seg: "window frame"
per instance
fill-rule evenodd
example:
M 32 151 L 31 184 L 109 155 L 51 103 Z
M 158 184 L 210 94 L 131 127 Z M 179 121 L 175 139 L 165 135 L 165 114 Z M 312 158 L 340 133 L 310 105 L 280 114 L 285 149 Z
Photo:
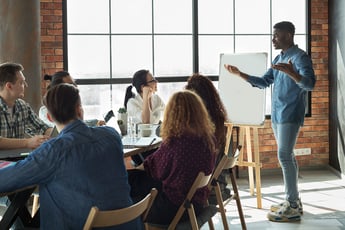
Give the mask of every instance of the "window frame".
M 192 59 L 192 68 L 194 73 L 199 72 L 199 38 L 198 23 L 198 10 L 194 10 L 198 8 L 198 0 L 192 0 L 192 10 L 193 8 L 192 17 Z M 75 79 L 78 85 L 94 85 L 103 84 L 107 85 L 120 84 L 131 84 L 132 79 L 131 77 L 117 78 L 112 78 L 112 72 L 110 72 L 110 78 L 84 79 Z M 63 69 L 68 70 L 68 35 L 67 26 L 67 0 L 62 0 L 63 12 Z M 307 27 L 306 32 L 306 51 L 310 56 L 311 54 L 311 0 L 306 0 L 306 23 Z M 155 78 L 160 82 L 165 83 L 182 82 L 186 82 L 189 76 L 159 76 L 155 75 Z M 311 117 L 311 92 L 309 91 L 307 95 L 307 100 L 306 117 Z M 218 82 L 219 80 L 219 75 L 206 75 L 213 81 Z M 269 58 L 273 61 L 272 50 L 269 54 Z M 266 119 L 271 119 L 271 114 L 266 114 Z M 243 35 L 234 33 L 234 38 L 237 35 Z M 272 91 L 271 87 L 266 90 Z M 272 37 L 272 27 L 270 34 Z M 234 46 L 234 50 L 236 53 L 236 49 Z M 109 36 L 113 36 L 110 33 Z M 209 35 L 207 34 L 201 34 L 204 35 Z M 272 14 L 272 11 L 269 12 Z M 249 36 L 254 34 L 250 34 Z

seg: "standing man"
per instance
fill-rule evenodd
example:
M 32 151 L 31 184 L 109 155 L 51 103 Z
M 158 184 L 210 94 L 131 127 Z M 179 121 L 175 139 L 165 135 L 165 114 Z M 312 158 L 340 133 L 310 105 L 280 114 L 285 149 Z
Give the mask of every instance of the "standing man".
M 58 136 L 47 141 L 32 152 L 27 158 L 0 170 L 0 192 L 7 192 L 33 185 L 39 185 L 40 205 L 40 230 L 51 230 L 82 229 L 92 206 L 96 206 L 101 210 L 119 209 L 133 205 L 130 196 L 130 188 L 123 156 L 123 148 L 120 135 L 112 128 L 107 126 L 89 127 L 83 122 L 83 110 L 78 89 L 70 84 L 62 83 L 49 89 L 43 101 L 59 132 Z M 142 223 L 138 218 L 132 221 L 111 229 L 123 230 L 132 229 L 141 229 Z
M 225 65 L 225 68 L 231 73 L 239 76 L 243 79 L 250 83 L 253 87 L 264 88 L 273 84 L 272 101 L 272 113 L 271 111 L 272 127 L 278 147 L 278 158 L 282 169 L 285 187 L 286 199 L 283 203 L 276 205 L 272 205 L 270 211 L 267 216 L 269 220 L 281 222 L 299 221 L 303 212 L 302 204 L 299 196 L 298 187 L 298 165 L 293 151 L 300 128 L 303 124 L 305 115 L 306 99 L 307 92 L 313 90 L 316 80 L 311 59 L 304 51 L 300 49 L 294 43 L 295 26 L 290 22 L 285 21 L 274 24 L 274 32 L 272 41 L 275 49 L 282 49 L 281 53 L 273 60 L 271 68 L 261 77 L 251 76 L 240 71 L 237 67 L 230 65 Z
M 22 72 L 24 70 L 22 65 L 15 63 L 4 63 L 0 65 L 0 140 L 0 149 L 35 148 L 47 140 L 51 130 L 36 114 L 32 109 L 29 104 L 23 100 L 25 87 L 28 87 Z M 25 138 L 25 135 L 32 136 L 29 138 Z

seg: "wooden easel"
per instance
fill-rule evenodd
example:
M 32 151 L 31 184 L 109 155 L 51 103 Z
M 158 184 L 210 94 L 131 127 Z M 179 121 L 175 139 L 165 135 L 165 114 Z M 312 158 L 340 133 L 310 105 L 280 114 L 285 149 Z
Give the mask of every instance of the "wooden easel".
M 260 162 L 259 151 L 259 147 L 258 128 L 262 126 L 235 125 L 230 123 L 224 123 L 227 128 L 226 141 L 225 149 L 225 153 L 228 153 L 233 129 L 233 127 L 239 127 L 239 138 L 238 143 L 244 147 L 246 143 L 247 161 L 243 161 L 243 148 L 241 149 L 241 153 L 237 163 L 238 166 L 243 166 L 248 167 L 249 183 L 250 189 L 250 193 L 253 197 L 254 193 L 254 174 L 253 169 L 255 168 L 256 189 L 257 203 L 257 208 L 262 209 L 261 181 L 261 177 L 260 170 L 262 166 Z M 253 136 L 254 152 L 252 151 L 251 136 L 251 128 L 253 131 Z M 254 162 L 253 159 L 253 152 L 254 154 Z

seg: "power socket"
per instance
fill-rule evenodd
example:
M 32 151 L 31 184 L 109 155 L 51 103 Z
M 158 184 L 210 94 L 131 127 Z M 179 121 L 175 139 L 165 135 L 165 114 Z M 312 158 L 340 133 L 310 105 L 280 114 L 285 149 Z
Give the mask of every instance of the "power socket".
M 295 156 L 308 155 L 312 154 L 311 153 L 311 148 L 302 148 L 298 149 L 294 149 L 294 152 Z

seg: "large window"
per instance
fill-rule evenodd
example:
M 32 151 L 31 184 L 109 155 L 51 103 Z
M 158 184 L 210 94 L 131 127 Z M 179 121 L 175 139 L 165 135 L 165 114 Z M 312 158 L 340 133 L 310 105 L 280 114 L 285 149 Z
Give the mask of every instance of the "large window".
M 308 7 L 309 1 L 293 0 L 288 1 L 266 0 L 99 0 L 65 0 L 67 50 L 65 58 L 66 68 L 77 81 L 80 89 L 86 118 L 101 118 L 103 114 L 112 109 L 116 111 L 122 106 L 126 88 L 131 82 L 132 75 L 139 69 L 149 69 L 159 81 L 158 90 L 159 94 L 166 102 L 172 93 L 183 88 L 188 77 L 194 72 L 199 72 L 210 77 L 217 87 L 220 53 L 261 52 L 267 52 L 269 59 L 267 65 L 270 66 L 271 61 L 279 51 L 273 49 L 271 42 L 273 25 L 277 22 L 285 20 L 293 22 L 296 28 L 295 42 L 301 48 L 308 51 Z M 270 115 L 270 90 L 267 90 L 267 114 Z

